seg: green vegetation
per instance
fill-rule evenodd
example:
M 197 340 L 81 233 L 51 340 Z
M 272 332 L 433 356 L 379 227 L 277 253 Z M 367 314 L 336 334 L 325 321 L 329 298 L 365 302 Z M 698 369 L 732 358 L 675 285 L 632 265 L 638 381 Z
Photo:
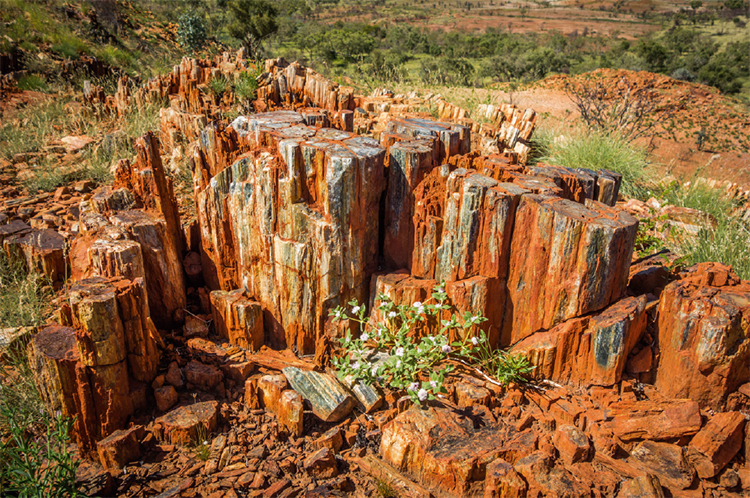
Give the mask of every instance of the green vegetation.
M 628 142 L 616 134 L 606 134 L 591 130 L 584 132 L 579 132 L 558 141 L 550 141 L 546 143 L 546 156 L 539 160 L 570 168 L 584 168 L 596 171 L 604 169 L 618 173 L 623 176 L 621 191 L 627 196 L 645 200 L 648 196 L 647 186 L 647 168 L 649 164 L 647 151 L 641 147 Z
M 750 279 L 750 225 L 734 216 L 738 206 L 721 192 L 697 181 L 687 186 L 673 185 L 663 193 L 666 201 L 677 206 L 696 209 L 708 214 L 716 222 L 707 224 L 694 236 L 680 236 L 677 249 L 685 255 L 689 264 L 716 261 L 731 265 L 739 276 L 744 279 Z
M 193 11 L 186 11 L 179 19 L 179 23 L 177 35 L 180 45 L 187 50 L 191 52 L 195 52 L 203 47 L 206 43 L 206 28 L 204 20 L 198 14 Z

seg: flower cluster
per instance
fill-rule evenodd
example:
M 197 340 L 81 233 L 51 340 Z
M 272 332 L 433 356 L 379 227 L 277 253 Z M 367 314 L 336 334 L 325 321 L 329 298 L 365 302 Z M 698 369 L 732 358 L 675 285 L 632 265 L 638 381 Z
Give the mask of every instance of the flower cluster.
M 377 298 L 378 307 L 371 317 L 366 316 L 366 307 L 355 300 L 349 302 L 349 308 L 338 307 L 329 313 L 335 321 L 346 320 L 357 324 L 360 331 L 359 337 L 353 337 L 350 329 L 341 341 L 345 351 L 343 355 L 333 359 L 333 364 L 341 377 L 353 377 L 368 384 L 404 390 L 415 403 L 420 404 L 447 392 L 444 386 L 445 375 L 453 370 L 453 366 L 445 362 L 449 357 L 470 358 L 486 340 L 484 332 L 474 335 L 476 326 L 487 319 L 467 312 L 460 317 L 452 312 L 452 307 L 447 302 L 447 295 L 442 284 L 437 286 L 427 302 L 416 301 L 411 305 L 397 305 L 386 296 L 381 294 Z M 451 343 L 448 339 L 452 332 L 458 339 Z

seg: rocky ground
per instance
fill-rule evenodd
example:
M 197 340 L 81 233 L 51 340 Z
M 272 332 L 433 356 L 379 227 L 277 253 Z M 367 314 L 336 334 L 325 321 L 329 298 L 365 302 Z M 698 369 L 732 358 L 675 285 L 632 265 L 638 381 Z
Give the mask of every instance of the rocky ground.
M 88 496 L 486 496 L 641 496 L 739 496 L 750 488 L 750 285 L 718 262 L 682 269 L 659 256 L 633 257 L 638 217 L 649 210 L 636 203 L 618 202 L 621 177 L 614 173 L 525 164 L 538 114 L 509 105 L 480 107 L 470 120 L 467 111 L 435 95 L 380 93 L 364 98 L 302 66 L 266 60 L 252 114 L 228 122 L 221 117 L 238 103 L 230 91 L 220 96 L 202 91 L 213 77 L 234 78 L 248 67 L 241 53 L 210 60 L 185 59 L 172 71 L 134 91 L 123 80 L 114 96 L 90 87 L 79 103 L 93 112 L 123 117 L 129 107 L 169 101 L 160 113 L 160 134 L 149 132 L 135 140 L 136 157 L 113 163 L 115 182 L 105 187 L 84 179 L 50 193 L 25 192 L 18 179 L 33 157 L 24 153 L 1 165 L 0 241 L 8 255 L 47 275 L 58 293 L 54 319 L 40 331 L 11 331 L 32 336 L 27 353 L 48 406 L 73 418 L 81 488 Z M 524 356 L 536 367 L 528 382 L 503 384 L 457 361 L 444 396 L 419 408 L 403 393 L 336 379 L 330 362 L 344 329 L 327 318 L 330 310 L 355 298 L 376 318 L 379 292 L 401 305 L 428 301 L 431 289 L 443 281 L 452 306 L 489 318 L 482 330 L 491 344 Z M 94 140 L 69 136 L 44 151 L 73 166 Z M 176 156 L 189 157 L 193 191 L 183 199 L 175 195 L 174 180 L 180 173 Z M 424 107 L 437 109 L 437 121 L 423 111 Z M 674 220 L 694 224 L 683 211 Z

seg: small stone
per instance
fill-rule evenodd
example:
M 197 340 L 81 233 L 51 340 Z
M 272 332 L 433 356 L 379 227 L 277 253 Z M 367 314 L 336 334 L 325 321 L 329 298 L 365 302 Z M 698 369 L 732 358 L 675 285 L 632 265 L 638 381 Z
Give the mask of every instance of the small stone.
M 738 452 L 742 445 L 745 419 L 741 412 L 721 412 L 713 416 L 701 430 L 691 440 L 688 450 L 688 457 L 691 463 L 695 468 L 700 478 L 705 479 L 712 478 L 720 472 Z
M 323 435 L 313 442 L 313 446 L 319 449 L 325 447 L 329 448 L 334 453 L 338 453 L 343 445 L 343 439 L 340 427 L 335 427 L 323 434 Z
M 203 391 L 209 391 L 216 387 L 223 379 L 223 375 L 220 369 L 212 365 L 207 365 L 195 360 L 191 360 L 185 368 L 185 376 L 187 381 Z
M 171 385 L 178 389 L 182 388 L 184 384 L 183 375 L 181 370 L 177 362 L 174 361 L 169 364 L 167 375 L 166 373 L 165 380 Z
M 323 447 L 304 459 L 303 466 L 306 472 L 312 476 L 319 478 L 332 478 L 338 476 L 338 470 L 335 457 L 332 451 L 327 447 Z
M 663 490 L 657 476 L 651 475 L 647 475 L 630 479 L 624 482 L 616 498 L 664 498 Z
M 484 498 L 526 498 L 527 484 L 520 475 L 516 472 L 511 464 L 502 459 L 497 459 L 487 465 Z
M 209 329 L 206 321 L 189 314 L 187 314 L 185 318 L 185 323 L 183 326 L 183 334 L 185 338 L 200 337 L 206 337 L 209 333 Z
M 178 393 L 172 385 L 167 385 L 154 390 L 154 394 L 158 410 L 164 412 L 176 405 L 179 399 Z
M 553 438 L 553 442 L 559 453 L 560 457 L 566 464 L 570 465 L 588 459 L 590 451 L 590 444 L 588 438 L 581 430 L 574 426 L 568 425 L 562 425 L 556 431 Z
M 692 485 L 695 472 L 686 459 L 682 447 L 673 444 L 650 441 L 642 441 L 631 452 L 631 464 L 643 472 L 657 475 L 661 483 L 668 488 L 685 489 Z
M 97 451 L 101 462 L 104 467 L 111 470 L 119 470 L 126 464 L 140 458 L 141 453 L 139 441 L 139 436 L 143 436 L 144 430 L 142 426 L 137 426 L 127 430 L 118 430 L 112 433 L 111 435 L 97 443 Z
M 728 469 L 722 473 L 719 479 L 719 484 L 726 489 L 731 490 L 739 486 L 740 482 L 740 478 L 738 474 L 734 469 Z

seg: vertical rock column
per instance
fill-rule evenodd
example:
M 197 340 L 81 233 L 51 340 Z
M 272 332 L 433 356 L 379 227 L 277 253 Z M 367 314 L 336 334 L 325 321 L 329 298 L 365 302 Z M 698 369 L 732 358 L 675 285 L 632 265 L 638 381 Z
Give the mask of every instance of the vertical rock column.
M 628 214 L 614 210 L 600 203 L 589 201 L 585 206 L 566 199 L 542 195 L 530 194 L 522 196 L 516 214 L 510 257 L 508 287 L 502 339 L 502 344 L 512 344 L 539 330 L 548 329 L 568 319 L 599 310 L 621 297 L 625 291 L 638 222 Z

